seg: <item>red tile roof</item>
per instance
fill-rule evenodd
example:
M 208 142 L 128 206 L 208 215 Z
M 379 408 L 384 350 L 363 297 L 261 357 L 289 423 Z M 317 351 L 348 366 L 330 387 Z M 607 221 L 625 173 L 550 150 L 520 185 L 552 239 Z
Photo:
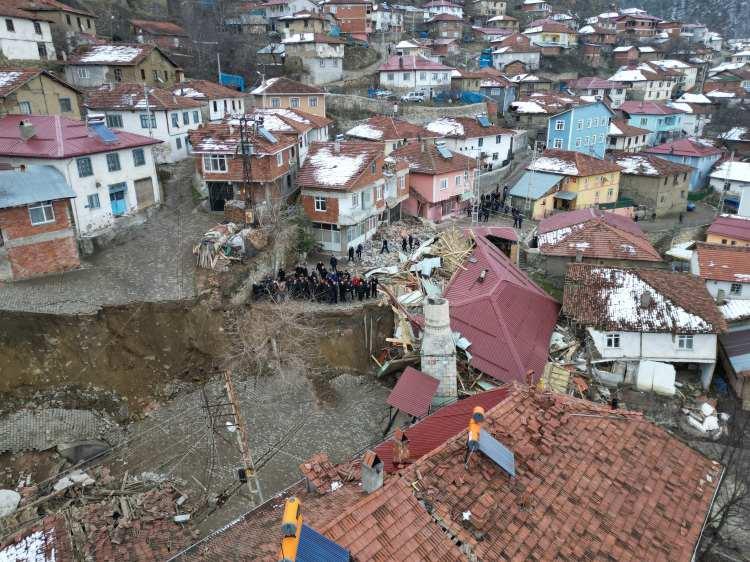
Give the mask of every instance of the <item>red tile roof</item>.
M 436 448 L 465 429 L 474 407 L 480 406 L 487 410 L 495 406 L 508 396 L 508 388 L 502 387 L 497 389 L 485 392 L 481 392 L 440 408 L 428 416 L 403 430 L 409 442 L 409 463 L 412 463 Z M 376 446 L 374 450 L 383 463 L 386 474 L 390 474 L 401 469 L 393 463 L 393 441 L 390 439 Z
M 665 103 L 667 102 L 647 101 L 641 101 L 629 100 L 624 102 L 623 102 L 619 109 L 625 113 L 638 115 L 642 114 L 653 115 L 667 115 L 684 114 L 685 112 L 670 106 Z
M 493 243 L 482 237 L 478 237 L 471 259 L 455 272 L 445 290 L 445 296 L 450 302 L 451 327 L 470 341 L 471 366 L 496 379 L 505 382 L 525 380 L 527 370 L 532 369 L 539 378 L 547 361 L 550 338 L 558 317 L 560 305 L 536 285 L 518 268 Z M 479 280 L 482 271 L 486 271 L 483 282 Z
M 528 170 L 533 170 L 570 176 L 585 177 L 616 172 L 620 172 L 622 169 L 610 160 L 601 159 L 578 152 L 574 151 L 570 151 L 547 149 L 543 153 L 533 164 L 528 166 Z
M 73 7 L 56 0 L 5 0 L 20 6 L 22 6 L 27 10 L 35 12 L 56 11 L 66 12 L 83 15 L 96 19 L 96 15 L 89 11 L 79 7 Z
M 174 87 L 173 92 L 177 95 L 183 95 L 197 99 L 244 98 L 244 93 L 234 89 L 223 86 L 211 81 L 194 79 L 181 82 Z M 186 90 L 191 90 L 196 93 L 188 92 Z
M 139 28 L 152 35 L 167 36 L 188 37 L 188 35 L 184 28 L 172 22 L 134 19 L 129 21 L 135 28 Z
M 117 142 L 106 143 L 88 129 L 83 122 L 59 116 L 13 115 L 9 115 L 0 119 L 0 156 L 30 158 L 59 159 L 113 151 L 123 149 L 158 144 L 163 141 L 131 133 L 116 131 Z M 35 127 L 35 135 L 25 142 L 20 136 L 19 121 L 29 122 Z
M 465 229 L 465 230 L 469 232 L 472 237 L 494 237 L 514 242 L 518 242 L 518 237 L 516 231 L 510 227 L 474 227 Z
M 240 126 L 228 123 L 216 123 L 214 124 L 204 124 L 188 133 L 193 153 L 237 154 L 240 143 Z M 297 140 L 283 134 L 278 136 L 275 143 L 271 142 L 261 135 L 251 130 L 247 133 L 248 142 L 253 146 L 254 156 L 261 157 L 275 154 L 282 150 L 296 145 Z
M 360 138 L 364 140 L 373 140 L 382 141 L 395 140 L 436 138 L 439 136 L 421 126 L 413 124 L 407 121 L 384 115 L 378 115 L 369 118 L 346 132 L 347 136 Z M 376 132 L 380 132 L 379 137 Z
M 612 151 L 609 156 L 623 169 L 621 173 L 625 175 L 633 175 L 651 177 L 662 177 L 677 174 L 690 174 L 694 171 L 692 167 L 684 164 L 673 162 L 657 156 L 642 152 L 635 153 L 618 151 Z
M 613 119 L 611 122 L 609 132 L 609 136 L 614 136 L 631 137 L 647 135 L 651 133 L 650 130 L 637 127 L 628 124 L 626 120 L 622 119 Z M 620 131 L 619 133 L 613 132 L 613 127 Z
M 573 90 L 592 89 L 604 89 L 621 88 L 625 87 L 620 82 L 616 82 L 597 77 L 582 77 L 568 82 L 568 87 Z
M 705 157 L 723 154 L 721 150 L 692 138 L 682 138 L 664 143 L 657 146 L 645 149 L 647 153 L 697 157 Z
M 750 247 L 703 243 L 699 242 L 695 246 L 698 262 L 698 274 L 702 279 L 722 281 L 733 283 L 745 283 L 750 284 Z
M 4 0 L 0 5 L 0 16 L 38 21 L 43 21 L 52 22 L 53 20 L 48 16 L 39 14 L 29 6 L 29 3 L 21 0 Z
M 76 92 L 79 91 L 74 87 L 47 70 L 35 68 L 22 68 L 4 67 L 0 69 L 0 98 L 6 97 L 17 89 L 35 78 L 41 74 Z
M 380 143 L 349 141 L 339 142 L 338 150 L 335 142 L 315 142 L 310 144 L 306 161 L 298 172 L 297 183 L 301 188 L 346 190 L 354 186 L 373 161 L 383 156 L 383 147 Z
M 256 95 L 264 95 L 277 94 L 281 95 L 300 94 L 325 94 L 324 90 L 316 86 L 306 84 L 283 77 L 269 78 L 249 93 Z
M 456 15 L 444 13 L 439 13 L 441 14 L 437 14 L 427 21 L 426 23 L 432 23 L 450 21 L 462 22 L 464 20 Z
M 388 404 L 412 416 L 423 417 L 427 415 L 439 384 L 439 380 L 408 366 L 401 375 L 387 400 Z
M 617 228 L 638 236 L 644 237 L 645 235 L 639 225 L 631 219 L 627 217 L 616 213 L 603 211 L 595 208 L 587 208 L 556 214 L 541 220 L 537 228 L 537 232 L 541 234 L 571 227 L 595 218 L 601 218 L 609 224 Z
M 412 70 L 429 70 L 452 71 L 453 68 L 433 61 L 421 55 L 408 55 L 402 56 L 394 55 L 388 58 L 387 62 L 378 67 L 378 72 L 389 71 Z
M 452 158 L 445 158 L 440 154 L 436 145 L 428 142 L 407 142 L 407 144 L 393 151 L 391 157 L 408 162 L 411 173 L 437 175 L 458 171 L 475 170 L 477 166 L 476 160 L 457 152 L 449 151 Z
M 176 95 L 166 89 L 153 87 L 147 87 L 148 102 L 145 98 L 143 85 L 134 83 L 121 83 L 113 86 L 108 84 L 95 89 L 90 89 L 85 92 L 85 100 L 84 105 L 90 109 L 101 110 L 145 111 L 147 102 L 150 109 L 156 110 L 197 109 L 203 107 L 201 103 L 191 98 Z
M 713 299 L 706 289 L 704 281 L 694 275 L 655 269 L 626 269 L 571 262 L 566 273 L 563 307 L 563 313 L 583 326 L 604 330 L 663 333 L 723 333 L 726 329 L 726 324 Z M 644 293 L 649 295 L 647 302 L 642 301 Z
M 717 217 L 708 229 L 706 233 L 750 242 L 750 219 L 732 215 L 722 215 Z

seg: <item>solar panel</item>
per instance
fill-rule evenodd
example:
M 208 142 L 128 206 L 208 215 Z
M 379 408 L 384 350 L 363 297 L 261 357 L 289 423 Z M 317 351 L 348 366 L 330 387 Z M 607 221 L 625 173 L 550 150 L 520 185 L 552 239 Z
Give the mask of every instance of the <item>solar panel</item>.
M 491 124 L 487 116 L 478 116 L 477 119 L 479 123 L 481 126 L 486 128 L 491 126 Z
M 300 535 L 296 558 L 296 562 L 350 562 L 350 552 L 336 543 L 304 524 L 303 523 Z
M 264 137 L 264 139 L 273 144 L 277 143 L 278 141 L 274 135 L 273 135 L 267 130 L 263 127 L 258 127 L 258 131 L 260 135 Z
M 480 451 L 493 461 L 513 478 L 515 475 L 515 464 L 513 452 L 499 442 L 484 430 L 480 430 L 479 447 Z
M 103 123 L 95 123 L 90 125 L 90 127 L 93 131 L 103 142 L 108 143 L 113 143 L 118 141 L 116 134 L 112 131 Z
M 444 159 L 448 159 L 452 158 L 452 152 L 445 147 L 443 146 L 437 146 L 437 149 L 439 153 Z

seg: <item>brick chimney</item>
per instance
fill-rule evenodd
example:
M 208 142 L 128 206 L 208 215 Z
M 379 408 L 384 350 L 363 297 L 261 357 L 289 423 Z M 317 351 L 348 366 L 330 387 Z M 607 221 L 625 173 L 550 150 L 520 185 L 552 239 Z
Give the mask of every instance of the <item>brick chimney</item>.
M 382 487 L 384 480 L 384 466 L 382 461 L 373 450 L 367 450 L 363 456 L 361 467 L 361 477 L 363 489 L 369 494 Z
M 406 464 L 409 460 L 410 453 L 409 448 L 409 440 L 407 435 L 402 429 L 398 428 L 394 433 L 392 438 L 393 454 L 393 463 L 396 465 Z

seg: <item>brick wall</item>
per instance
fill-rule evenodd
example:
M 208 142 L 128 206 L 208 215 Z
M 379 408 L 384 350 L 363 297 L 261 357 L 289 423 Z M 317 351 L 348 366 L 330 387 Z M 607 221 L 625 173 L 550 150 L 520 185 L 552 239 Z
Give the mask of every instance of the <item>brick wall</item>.
M 283 164 L 280 166 L 277 165 L 276 155 L 258 158 L 253 156 L 251 159 L 251 177 L 253 181 L 262 182 L 266 182 L 271 181 L 287 173 L 289 169 L 289 161 L 291 149 L 285 149 L 283 152 Z M 226 181 L 239 182 L 244 180 L 242 158 L 239 157 L 227 159 L 228 169 L 227 173 L 203 172 L 203 160 L 202 155 L 196 156 L 197 169 L 203 176 L 206 181 Z
M 315 211 L 314 197 L 310 195 L 302 195 L 301 199 L 303 207 L 307 216 L 314 222 L 319 222 L 331 224 L 338 224 L 339 211 L 338 200 L 336 197 L 326 197 L 326 211 Z
M 80 263 L 76 241 L 72 233 L 71 236 L 30 245 L 10 248 L 8 251 L 8 255 L 14 280 L 26 279 L 50 273 L 56 273 L 79 267 Z
M 53 208 L 56 222 L 35 226 L 31 224 L 29 212 L 27 207 L 18 207 L 0 210 L 0 228 L 3 231 L 5 240 L 11 240 L 65 229 L 70 227 L 70 224 L 67 200 L 58 200 L 53 203 Z

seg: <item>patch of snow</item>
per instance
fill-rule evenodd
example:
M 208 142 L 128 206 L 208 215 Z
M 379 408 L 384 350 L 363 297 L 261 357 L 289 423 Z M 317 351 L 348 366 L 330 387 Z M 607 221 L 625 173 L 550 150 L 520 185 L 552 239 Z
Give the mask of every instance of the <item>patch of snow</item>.
M 731 321 L 738 320 L 742 318 L 750 318 L 750 300 L 745 300 L 736 299 L 732 300 L 729 300 L 723 305 L 719 307 L 721 313 L 727 321 Z
M 441 118 L 427 124 L 426 128 L 430 131 L 443 136 L 464 136 L 464 129 L 462 124 L 450 118 Z
M 733 92 L 724 92 L 719 90 L 715 90 L 707 93 L 705 95 L 710 98 L 733 98 L 737 95 Z
M 544 246 L 555 245 L 562 241 L 575 231 L 584 227 L 583 223 L 566 227 L 541 234 L 538 237 L 538 245 L 540 249 Z
M 622 135 L 623 131 L 618 128 L 615 124 L 614 122 L 610 122 L 608 133 L 608 135 L 613 136 Z
M 15 562 L 19 561 L 30 562 L 55 562 L 56 558 L 55 537 L 54 531 L 50 530 L 48 531 L 41 530 L 31 533 L 19 541 L 7 546 L 0 551 L 0 562 Z
M 333 186 L 342 186 L 352 179 L 365 163 L 366 156 L 363 154 L 352 155 L 346 154 L 335 154 L 329 147 L 323 147 L 313 155 L 309 157 L 310 165 L 314 167 L 314 175 L 316 182 L 322 185 Z
M 143 49 L 140 47 L 136 47 L 120 45 L 93 45 L 85 55 L 80 58 L 80 62 L 89 63 L 101 62 L 102 63 L 114 63 L 118 62 L 125 63 L 132 61 L 142 53 Z
M 669 249 L 665 254 L 669 256 L 678 259 L 686 261 L 690 261 L 692 259 L 693 251 L 687 248 L 689 248 L 696 242 L 692 241 L 688 241 L 683 243 L 675 245 Z
M 249 93 L 257 95 L 264 93 L 267 88 L 271 86 L 277 81 L 278 81 L 279 77 L 277 77 L 268 79 L 259 86 Z
M 647 175 L 658 176 L 659 174 L 658 170 L 643 156 L 634 155 L 617 159 L 616 163 L 624 169 L 621 173 L 635 175 Z
M 546 113 L 546 110 L 535 102 L 523 101 L 511 102 L 511 107 L 514 108 L 517 113 L 532 114 L 542 114 Z
M 625 252 L 629 254 L 634 255 L 636 252 L 636 248 L 633 246 L 629 244 L 620 244 L 621 249 Z
M 739 273 L 735 273 L 734 276 L 737 280 L 744 282 L 750 282 L 750 274 Z
M 719 135 L 719 139 L 720 138 L 727 140 L 741 140 L 743 135 L 747 134 L 749 129 L 746 127 L 734 127 L 727 132 Z
M 192 98 L 199 98 L 204 97 L 204 94 L 192 88 L 183 87 L 173 90 L 173 94 L 180 96 Z
M 700 94 L 684 93 L 681 97 L 676 100 L 678 102 L 698 104 L 712 104 L 711 100 L 704 95 Z
M 578 170 L 575 163 L 557 158 L 545 156 L 541 156 L 528 168 L 537 171 L 541 171 L 566 175 L 578 175 Z
M 296 33 L 298 34 L 293 34 L 286 38 L 281 40 L 283 44 L 304 43 L 314 42 L 315 38 L 315 33 Z
M 356 137 L 363 138 L 371 140 L 380 140 L 383 136 L 383 131 L 375 128 L 368 124 L 364 123 L 356 126 L 346 131 L 346 135 Z
M 578 31 L 579 34 L 592 34 L 596 32 L 595 28 L 591 25 L 588 25 L 581 27 Z
M 11 84 L 17 80 L 22 74 L 21 72 L 11 71 L 0 71 L 0 87 L 4 87 Z
M 584 250 L 590 247 L 590 243 L 588 242 L 577 242 L 575 243 L 570 243 L 569 246 Z

